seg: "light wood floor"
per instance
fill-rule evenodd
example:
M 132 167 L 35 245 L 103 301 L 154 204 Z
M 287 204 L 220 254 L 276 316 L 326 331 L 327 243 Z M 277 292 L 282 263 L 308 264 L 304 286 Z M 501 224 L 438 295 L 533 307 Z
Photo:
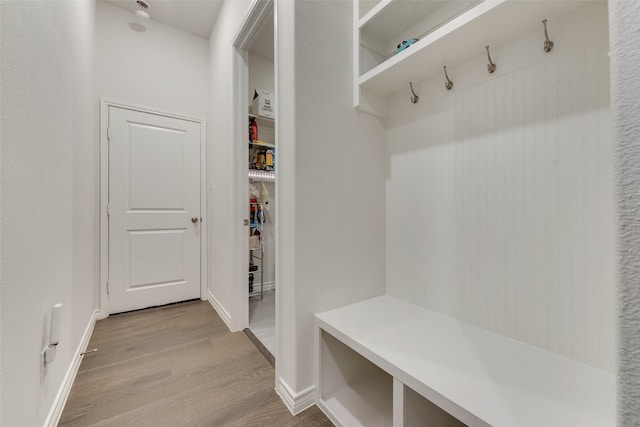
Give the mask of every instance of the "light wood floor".
M 331 426 L 330 421 L 314 406 L 296 417 L 291 415 L 274 391 L 274 370 L 242 332 L 231 333 L 208 303 L 199 301 L 117 315 L 97 322 L 88 349 L 97 348 L 99 352 L 85 355 L 60 421 L 59 426 L 312 426 Z

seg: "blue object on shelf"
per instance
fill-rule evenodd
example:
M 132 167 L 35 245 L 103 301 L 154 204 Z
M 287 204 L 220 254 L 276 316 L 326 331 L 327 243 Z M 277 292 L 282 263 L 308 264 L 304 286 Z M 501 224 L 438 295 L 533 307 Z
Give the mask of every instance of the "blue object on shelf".
M 393 55 L 400 53 L 401 52 L 410 46 L 416 43 L 420 39 L 416 38 L 412 38 L 406 41 L 403 41 L 397 45 L 397 48 Z

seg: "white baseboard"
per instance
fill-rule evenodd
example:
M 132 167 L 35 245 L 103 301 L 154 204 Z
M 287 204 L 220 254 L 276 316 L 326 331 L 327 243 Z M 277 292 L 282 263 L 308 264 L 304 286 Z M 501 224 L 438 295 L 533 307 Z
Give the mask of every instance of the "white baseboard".
M 94 329 L 98 313 L 98 309 L 92 313 L 81 340 L 76 350 L 71 363 L 66 373 L 60 388 L 55 398 L 51 409 L 44 423 L 44 427 L 53 427 L 57 426 L 61 416 L 82 360 L 82 354 L 86 349 Z
M 207 298 L 209 302 L 217 313 L 222 319 L 228 328 L 232 331 L 231 324 L 231 318 L 228 312 L 224 308 L 217 300 L 209 290 L 207 293 Z
M 319 399 L 316 404 L 318 407 L 333 424 L 338 427 L 343 427 L 347 425 L 344 423 L 338 418 L 336 416 L 331 410 L 329 410 L 322 399 Z
M 275 390 L 292 414 L 296 415 L 314 405 L 316 401 L 315 385 L 309 387 L 296 394 L 281 377 L 279 378 Z
M 262 290 L 267 291 L 274 290 L 275 288 L 275 281 L 270 281 L 272 282 L 265 282 L 264 285 L 264 289 Z

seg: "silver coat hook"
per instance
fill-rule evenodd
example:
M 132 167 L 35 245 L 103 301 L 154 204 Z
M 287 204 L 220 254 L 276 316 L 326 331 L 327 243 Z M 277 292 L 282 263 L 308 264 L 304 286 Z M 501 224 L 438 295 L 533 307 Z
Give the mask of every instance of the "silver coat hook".
M 487 64 L 487 69 L 490 74 L 494 73 L 497 67 L 498 66 L 494 63 L 493 62 L 490 55 L 490 46 L 488 45 L 484 48 L 486 48 L 489 64 Z
M 410 82 L 410 88 L 412 93 L 411 102 L 414 104 L 418 103 L 419 97 L 415 92 L 412 86 L 412 82 Z
M 443 67 L 443 68 L 445 75 L 447 81 L 445 83 L 445 87 L 447 90 L 451 90 L 454 84 L 449 78 L 448 74 L 447 73 L 446 66 Z
M 553 49 L 554 45 L 554 44 L 549 38 L 547 28 L 547 19 L 544 19 L 542 22 L 544 26 L 544 31 L 546 40 L 544 43 L 544 51 L 548 53 Z

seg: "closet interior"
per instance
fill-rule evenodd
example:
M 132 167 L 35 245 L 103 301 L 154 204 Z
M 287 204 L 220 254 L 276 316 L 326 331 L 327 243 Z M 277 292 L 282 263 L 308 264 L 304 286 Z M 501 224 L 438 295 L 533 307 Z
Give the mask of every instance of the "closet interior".
M 248 51 L 248 76 L 249 110 L 247 115 L 248 131 L 248 155 L 247 170 L 248 184 L 249 252 L 248 279 L 249 329 L 253 335 L 271 355 L 275 357 L 275 241 L 276 237 L 275 222 L 276 215 L 275 188 L 277 165 L 275 129 L 274 66 L 274 30 L 273 11 L 264 20 Z

